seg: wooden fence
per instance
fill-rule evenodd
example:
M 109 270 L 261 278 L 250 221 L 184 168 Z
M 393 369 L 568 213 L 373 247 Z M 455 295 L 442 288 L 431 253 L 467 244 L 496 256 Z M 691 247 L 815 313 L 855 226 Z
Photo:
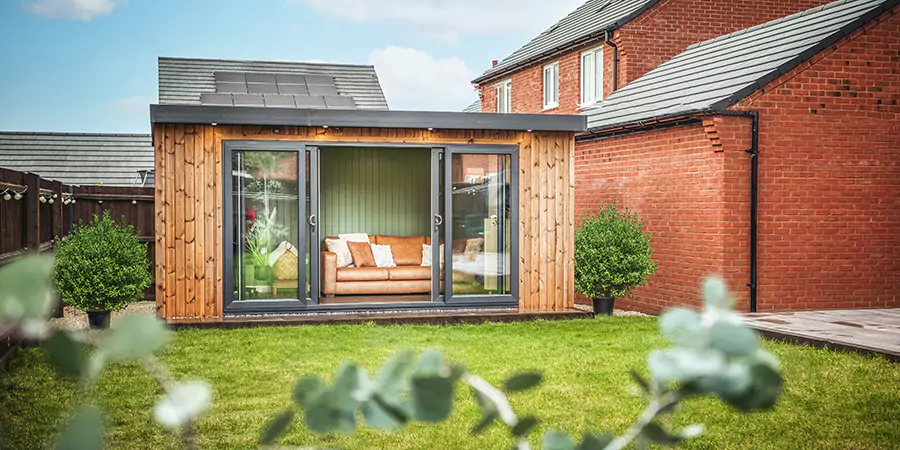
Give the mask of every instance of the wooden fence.
M 0 267 L 34 251 L 42 252 L 52 250 L 54 237 L 65 237 L 76 223 L 89 223 L 95 215 L 101 215 L 104 210 L 109 210 L 112 218 L 125 221 L 137 228 L 141 242 L 147 243 L 150 276 L 155 278 L 154 218 L 154 188 L 136 187 L 87 186 L 69 186 L 56 181 L 44 179 L 37 175 L 0 168 Z M 144 300 L 153 300 L 155 293 L 155 279 L 144 293 Z M 0 362 L 5 344 L 10 345 L 9 337 L 0 335 Z M 0 325 L 0 333 L 4 332 Z

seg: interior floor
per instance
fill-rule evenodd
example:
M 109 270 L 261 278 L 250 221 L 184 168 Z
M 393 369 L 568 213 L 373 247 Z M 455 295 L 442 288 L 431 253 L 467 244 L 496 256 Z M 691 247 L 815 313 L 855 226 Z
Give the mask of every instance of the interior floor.
M 404 295 L 360 295 L 356 296 L 346 295 L 338 295 L 333 297 L 321 296 L 319 300 L 320 304 L 343 304 L 366 303 L 397 303 L 420 302 L 431 302 L 431 297 L 427 294 L 408 294 Z

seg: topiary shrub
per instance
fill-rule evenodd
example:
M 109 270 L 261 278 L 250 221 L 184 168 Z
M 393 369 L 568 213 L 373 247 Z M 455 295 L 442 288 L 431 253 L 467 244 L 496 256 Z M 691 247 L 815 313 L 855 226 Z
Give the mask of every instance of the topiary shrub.
M 150 286 L 149 262 L 146 256 L 146 244 L 140 243 L 135 227 L 122 222 L 118 223 L 111 219 L 109 211 L 105 211 L 100 219 L 96 214 L 88 225 L 79 223 L 66 239 L 56 238 L 56 260 L 54 266 L 54 283 L 65 304 L 73 306 L 83 311 L 105 311 L 122 309 L 126 303 L 140 299 L 144 290 Z
M 596 298 L 623 297 L 634 288 L 646 284 L 646 278 L 656 271 L 657 265 L 652 259 L 652 251 L 650 245 L 650 233 L 644 233 L 642 229 L 643 224 L 636 215 L 626 210 L 620 213 L 612 203 L 595 214 L 585 216 L 575 232 L 575 288 L 587 297 Z

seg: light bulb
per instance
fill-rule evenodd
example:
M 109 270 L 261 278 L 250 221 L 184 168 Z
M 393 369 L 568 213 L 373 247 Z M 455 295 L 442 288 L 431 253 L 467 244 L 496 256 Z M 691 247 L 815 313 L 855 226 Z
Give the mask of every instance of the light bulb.
M 74 200 L 73 198 L 71 201 L 72 204 L 75 204 L 76 202 L 75 198 Z
M 14 197 L 15 200 L 21 200 L 23 197 L 24 196 L 20 193 L 16 193 Z
M 54 203 L 54 199 L 52 198 L 51 197 L 48 201 L 49 204 L 53 204 Z
M 52 198 L 56 199 L 57 197 L 58 199 L 58 194 L 54 193 L 52 196 Z
M 135 201 L 134 199 L 132 202 L 133 205 L 136 205 L 137 203 L 136 199 Z
M 46 197 L 42 196 L 41 195 L 39 201 L 42 203 L 46 203 L 47 200 Z
M 11 200 L 12 196 L 8 193 L 5 193 L 3 197 L 5 201 L 6 200 Z
M 98 203 L 101 204 L 103 203 L 103 200 L 99 200 Z

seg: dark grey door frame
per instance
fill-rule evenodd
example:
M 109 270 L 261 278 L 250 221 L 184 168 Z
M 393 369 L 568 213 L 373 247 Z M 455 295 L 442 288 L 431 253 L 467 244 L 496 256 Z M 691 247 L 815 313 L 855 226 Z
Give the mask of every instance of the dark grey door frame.
M 285 141 L 253 141 L 233 140 L 223 142 L 223 262 L 223 311 L 227 314 L 276 311 L 280 312 L 301 311 L 316 300 L 316 292 L 310 287 L 311 299 L 301 294 L 307 284 L 305 262 L 298 265 L 298 299 L 273 299 L 251 300 L 235 302 L 234 245 L 244 245 L 244 227 L 238 227 L 238 237 L 234 235 L 235 225 L 234 221 L 235 213 L 243 216 L 245 209 L 242 203 L 236 206 L 232 203 L 234 192 L 232 157 L 235 152 L 252 151 L 293 152 L 297 154 L 298 186 L 298 218 L 309 217 L 306 208 L 306 156 L 307 146 L 302 143 Z M 307 240 L 307 228 L 301 225 L 298 229 L 298 252 L 304 260 L 309 244 Z M 310 278 L 313 278 L 317 264 L 312 264 Z M 311 191 L 311 203 L 315 203 L 317 195 Z
M 444 256 L 445 260 L 444 269 L 444 302 L 448 305 L 460 303 L 513 303 L 518 304 L 519 292 L 519 168 L 518 154 L 519 150 L 518 145 L 449 145 L 445 147 L 444 164 L 444 235 L 445 243 Z M 453 270 L 452 251 L 452 241 L 453 237 L 452 228 L 453 219 L 452 198 L 452 157 L 457 154 L 479 154 L 508 155 L 510 159 L 510 191 L 508 200 L 510 211 L 510 251 L 508 272 L 509 294 L 503 295 L 452 295 L 452 274 Z

